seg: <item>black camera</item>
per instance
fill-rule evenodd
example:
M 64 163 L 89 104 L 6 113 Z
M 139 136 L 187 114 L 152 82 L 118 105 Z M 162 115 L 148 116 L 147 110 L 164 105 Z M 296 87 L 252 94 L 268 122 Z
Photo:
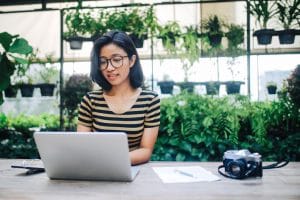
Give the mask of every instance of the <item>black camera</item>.
M 261 155 L 257 153 L 251 153 L 247 150 L 229 150 L 224 153 L 223 160 L 223 167 L 224 165 L 226 175 L 225 176 L 236 179 L 242 179 L 248 177 L 261 177 L 263 176 L 262 169 L 262 164 Z

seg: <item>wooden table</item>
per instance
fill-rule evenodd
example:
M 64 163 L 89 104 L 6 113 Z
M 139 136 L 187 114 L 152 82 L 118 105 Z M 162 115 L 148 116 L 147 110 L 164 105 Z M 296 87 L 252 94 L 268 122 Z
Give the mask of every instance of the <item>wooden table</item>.
M 151 162 L 142 166 L 140 172 L 134 181 L 130 183 L 126 182 L 81 181 L 59 180 L 49 180 L 45 173 L 30 175 L 25 175 L 23 169 L 11 169 L 11 164 L 18 162 L 22 162 L 22 160 L 10 160 L 0 159 L 0 199 L 11 200 L 47 199 L 52 200 L 65 199 L 63 200 L 83 199 L 87 200 L 92 199 L 115 200 L 169 200 L 176 200 L 180 199 L 184 200 L 197 199 L 221 199 L 219 200 L 248 199 L 255 200 L 259 199 L 272 200 L 276 199 L 285 200 L 291 199 L 300 200 L 300 163 L 290 163 L 283 168 L 268 170 L 264 170 L 264 174 L 262 179 L 253 178 L 244 180 L 235 180 L 222 177 L 220 181 L 212 182 L 184 183 L 176 183 L 166 184 L 162 182 L 152 169 L 153 166 L 172 166 L 193 165 L 200 166 L 210 171 L 219 176 L 217 172 L 217 166 L 222 163 L 210 162 Z

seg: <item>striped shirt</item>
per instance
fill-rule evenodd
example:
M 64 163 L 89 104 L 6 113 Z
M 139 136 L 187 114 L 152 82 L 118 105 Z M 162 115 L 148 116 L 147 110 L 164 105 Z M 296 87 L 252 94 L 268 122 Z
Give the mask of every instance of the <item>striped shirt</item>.
M 93 91 L 84 96 L 79 107 L 78 124 L 89 127 L 94 131 L 100 132 L 111 131 L 124 132 L 127 134 L 130 152 L 131 151 L 139 148 L 142 136 L 145 128 L 157 127 L 160 123 L 160 100 L 157 94 L 151 91 L 146 90 L 142 90 L 135 103 L 129 110 L 122 114 L 117 114 L 112 111 L 109 107 L 103 95 L 103 90 Z

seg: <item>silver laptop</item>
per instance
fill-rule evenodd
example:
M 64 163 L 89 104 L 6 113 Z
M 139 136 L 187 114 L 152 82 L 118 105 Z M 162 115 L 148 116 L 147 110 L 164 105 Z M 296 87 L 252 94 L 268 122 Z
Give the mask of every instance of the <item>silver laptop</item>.
M 139 166 L 131 166 L 127 138 L 126 134 L 121 132 L 106 132 L 102 133 L 92 132 L 34 132 L 34 138 L 40 155 L 46 170 L 47 176 L 51 179 L 63 179 L 86 180 L 124 181 L 133 181 L 139 170 Z

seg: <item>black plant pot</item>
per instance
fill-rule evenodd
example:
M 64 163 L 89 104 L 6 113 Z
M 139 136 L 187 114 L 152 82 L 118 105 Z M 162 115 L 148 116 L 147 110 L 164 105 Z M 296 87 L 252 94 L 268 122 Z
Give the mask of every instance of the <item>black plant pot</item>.
M 55 84 L 42 83 L 44 84 L 39 84 L 39 87 L 41 92 L 41 96 L 53 96 L 54 92 Z
M 222 34 L 214 34 L 212 35 L 208 34 L 208 38 L 211 46 L 214 47 L 216 47 L 220 45 L 222 40 Z
M 293 44 L 295 40 L 296 30 L 292 29 L 285 29 L 287 30 L 283 30 L 277 31 L 278 37 L 279 35 L 279 40 L 280 44 Z
M 6 97 L 11 98 L 15 98 L 17 96 L 18 88 L 20 88 L 16 85 L 11 85 L 3 91 L 5 92 L 4 93 Z
M 273 29 L 260 29 L 262 30 L 258 30 L 253 33 L 253 36 L 256 36 L 258 41 L 258 44 L 265 45 L 267 45 L 271 43 L 272 41 L 272 37 L 275 33 L 275 30 Z
M 206 94 L 209 95 L 215 95 L 219 94 L 220 83 L 218 82 L 209 82 L 205 84 L 206 88 Z
M 226 90 L 227 94 L 239 94 L 240 92 L 240 88 L 241 84 L 240 82 L 230 81 L 228 82 L 226 82 Z
M 268 93 L 271 94 L 276 94 L 277 86 L 271 85 L 269 86 L 267 86 Z
M 182 83 L 178 83 L 179 87 L 180 87 L 181 91 L 187 91 L 189 93 L 193 93 L 194 91 L 194 83 L 190 82 L 180 82 Z
M 160 87 L 161 93 L 164 94 L 173 94 L 173 88 L 175 84 L 174 81 L 160 81 L 162 82 L 158 82 L 158 84 Z
M 138 48 L 143 48 L 144 41 L 147 37 L 146 35 L 139 37 L 137 37 L 139 36 L 135 34 L 131 34 L 129 35 L 132 40 L 134 43 L 137 49 Z
M 21 84 L 20 87 L 22 97 L 31 97 L 33 96 L 34 88 L 35 88 L 34 85 L 30 84 Z
M 162 40 L 163 46 L 166 47 L 168 42 L 173 46 L 177 45 L 176 44 L 175 34 L 173 32 L 169 32 L 167 35 L 169 36 L 161 37 L 160 37 Z
M 82 46 L 83 41 L 89 41 L 90 39 L 78 36 L 74 36 L 66 38 L 66 42 L 67 40 L 70 44 L 70 48 L 73 50 L 79 50 L 83 47 Z

